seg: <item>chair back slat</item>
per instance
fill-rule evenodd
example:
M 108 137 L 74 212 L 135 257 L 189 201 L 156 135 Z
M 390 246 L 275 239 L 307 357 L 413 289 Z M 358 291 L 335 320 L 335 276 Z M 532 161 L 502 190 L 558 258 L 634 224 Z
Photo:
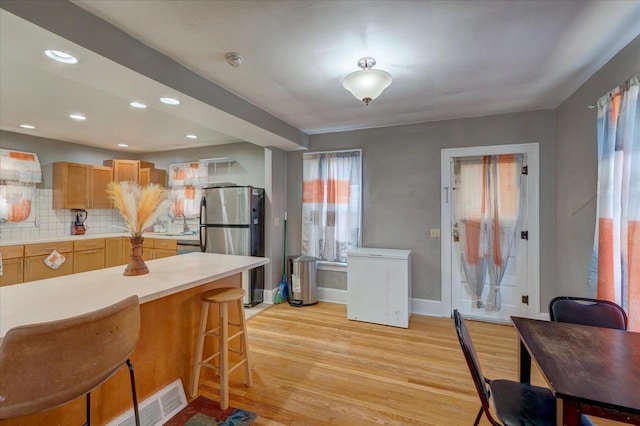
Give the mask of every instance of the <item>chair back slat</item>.
M 613 302 L 589 298 L 563 296 L 552 299 L 549 304 L 549 312 L 551 321 L 563 322 L 623 330 L 627 330 L 627 315 L 623 308 Z
M 492 424 L 498 424 L 491 416 L 489 409 L 490 405 L 489 401 L 490 395 L 475 350 L 470 334 L 464 320 L 457 309 L 453 313 L 454 319 L 454 324 L 463 353 L 474 382 L 478 394 L 480 398 L 483 410 Z
M 105 308 L 67 319 L 17 327 L 8 331 L 0 345 L 0 418 L 23 416 L 59 406 L 91 391 L 107 380 L 119 369 L 132 353 L 138 341 L 140 330 L 140 316 L 138 296 L 132 296 Z

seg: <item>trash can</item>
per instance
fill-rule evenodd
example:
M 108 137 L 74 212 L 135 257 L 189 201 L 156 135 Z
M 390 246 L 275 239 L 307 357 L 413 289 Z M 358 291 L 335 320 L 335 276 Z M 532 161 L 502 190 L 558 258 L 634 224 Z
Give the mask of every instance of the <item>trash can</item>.
M 312 305 L 317 303 L 316 263 L 316 258 L 312 256 L 303 255 L 296 258 L 292 259 L 292 270 L 291 279 L 292 295 L 290 304 L 294 306 L 303 306 Z

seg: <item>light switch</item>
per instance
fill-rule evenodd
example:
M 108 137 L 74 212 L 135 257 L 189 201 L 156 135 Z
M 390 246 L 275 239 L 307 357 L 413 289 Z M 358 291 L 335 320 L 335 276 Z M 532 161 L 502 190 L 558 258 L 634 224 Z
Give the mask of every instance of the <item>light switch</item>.
M 280 226 L 280 222 L 282 220 L 278 217 L 274 217 L 273 223 L 274 227 L 278 227 Z
M 430 237 L 433 238 L 440 238 L 440 229 L 435 228 L 431 228 L 433 229 L 430 229 Z

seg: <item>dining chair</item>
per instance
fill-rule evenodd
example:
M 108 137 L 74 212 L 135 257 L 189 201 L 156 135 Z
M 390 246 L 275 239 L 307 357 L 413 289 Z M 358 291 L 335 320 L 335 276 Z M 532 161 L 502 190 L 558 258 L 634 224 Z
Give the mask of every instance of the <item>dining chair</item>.
M 627 330 L 627 316 L 623 308 L 615 303 L 606 300 L 602 300 L 579 297 L 561 296 L 551 300 L 549 304 L 549 312 L 551 321 L 563 322 L 623 330 Z
M 91 425 L 90 393 L 116 373 L 124 363 L 128 366 L 136 425 L 140 425 L 133 365 L 129 358 L 139 340 L 140 324 L 140 314 L 138 296 L 132 296 L 115 304 L 71 318 L 16 327 L 9 330 L 0 343 L 0 419 L 25 416 L 57 407 L 84 395 L 86 399 L 86 425 Z
M 474 426 L 478 425 L 484 413 L 491 424 L 495 426 L 546 425 L 555 425 L 556 419 L 556 400 L 552 393 L 549 389 L 515 381 L 499 379 L 491 380 L 483 375 L 481 369 L 470 334 L 464 320 L 458 310 L 454 310 L 454 324 L 463 353 L 481 402 L 481 407 L 475 419 Z M 581 426 L 592 426 L 590 419 L 582 414 L 581 421 Z M 493 406 L 497 420 L 492 416 L 490 404 L 492 398 Z

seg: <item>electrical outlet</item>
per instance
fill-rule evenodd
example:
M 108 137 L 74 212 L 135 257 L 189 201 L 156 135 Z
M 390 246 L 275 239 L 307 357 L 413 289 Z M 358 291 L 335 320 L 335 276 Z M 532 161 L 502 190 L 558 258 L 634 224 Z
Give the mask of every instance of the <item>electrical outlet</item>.
M 39 217 L 35 217 L 35 227 L 38 228 L 41 226 L 41 221 Z
M 435 228 L 431 228 L 433 229 L 430 229 L 430 237 L 433 238 L 440 238 L 440 229 Z

